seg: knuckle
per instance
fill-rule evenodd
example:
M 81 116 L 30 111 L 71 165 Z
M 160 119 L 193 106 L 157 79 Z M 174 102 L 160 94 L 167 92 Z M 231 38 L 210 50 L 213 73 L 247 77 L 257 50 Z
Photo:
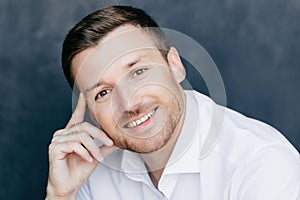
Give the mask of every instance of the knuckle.
M 53 150 L 56 146 L 56 144 L 57 143 L 54 142 L 50 143 L 48 147 L 49 151 Z
M 57 136 L 61 134 L 65 131 L 65 129 L 62 129 L 55 131 L 53 135 L 53 137 Z
M 52 152 L 53 148 L 53 143 L 51 143 L 48 147 L 48 151 L 49 153 Z
M 57 144 L 55 143 L 51 143 L 48 147 L 48 153 L 51 158 L 51 155 L 53 155 L 57 146 Z

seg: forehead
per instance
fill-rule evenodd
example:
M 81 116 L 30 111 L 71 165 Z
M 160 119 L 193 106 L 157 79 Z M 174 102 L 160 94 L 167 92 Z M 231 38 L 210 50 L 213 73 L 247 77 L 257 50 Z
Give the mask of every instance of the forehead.
M 111 32 L 105 37 L 100 42 L 97 47 L 87 49 L 75 55 L 72 61 L 72 70 L 74 77 L 74 79 L 78 86 L 81 90 L 85 90 L 90 87 L 98 80 L 107 69 L 113 63 L 121 58 L 126 61 L 124 58 L 128 57 L 128 62 L 136 56 L 142 55 L 142 52 L 151 49 L 155 49 L 157 48 L 151 38 L 142 28 L 138 28 L 132 25 L 125 25 L 118 28 Z

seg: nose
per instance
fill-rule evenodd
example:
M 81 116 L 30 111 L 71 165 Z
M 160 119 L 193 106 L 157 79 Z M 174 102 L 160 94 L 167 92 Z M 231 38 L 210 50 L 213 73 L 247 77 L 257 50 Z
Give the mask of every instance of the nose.
M 121 112 L 132 112 L 136 111 L 141 104 L 142 102 L 142 98 L 139 94 L 138 90 L 131 85 L 122 83 L 124 84 L 119 84 L 116 88 L 114 92 L 113 103 L 114 108 Z

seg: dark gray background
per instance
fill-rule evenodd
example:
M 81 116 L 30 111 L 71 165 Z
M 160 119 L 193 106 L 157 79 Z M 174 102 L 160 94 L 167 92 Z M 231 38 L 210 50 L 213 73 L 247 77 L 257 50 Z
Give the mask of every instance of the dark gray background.
M 29 0 L 20 1 L 12 0 L 0 0 L 0 7 L 0 151 L 0 199 L 44 199 L 47 177 L 47 147 L 54 131 L 64 126 L 72 112 L 71 93 L 60 69 L 60 60 L 61 44 L 66 33 L 75 23 L 90 12 L 107 5 L 116 4 L 125 4 L 134 5 L 145 9 L 163 27 L 173 29 L 188 35 L 200 43 L 209 53 L 219 68 L 223 78 L 227 92 L 228 106 L 245 114 L 268 123 L 280 130 L 299 150 L 300 146 L 300 106 L 299 102 L 300 96 L 299 88 L 300 84 L 300 2 L 296 0 L 223 0 L 209 0 L 177 1 L 172 0 L 154 1 L 115 1 L 51 0 L 47 1 Z M 206 93 L 205 85 L 198 88 Z M 199 82 L 192 80 L 191 82 L 199 86 Z

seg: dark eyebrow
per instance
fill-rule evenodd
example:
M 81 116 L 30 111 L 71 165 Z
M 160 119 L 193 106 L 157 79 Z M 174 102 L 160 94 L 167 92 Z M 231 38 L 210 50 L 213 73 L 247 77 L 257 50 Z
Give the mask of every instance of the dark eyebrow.
M 89 88 L 88 88 L 83 92 L 86 93 L 87 93 L 96 88 L 103 84 L 103 83 L 104 82 L 100 81 L 98 82 Z
M 132 61 L 125 65 L 124 67 L 130 68 L 131 67 L 139 62 L 140 62 L 140 61 L 144 55 L 140 56 L 136 58 Z M 94 89 L 98 87 L 103 84 L 105 83 L 101 81 L 101 80 L 92 86 L 86 89 L 84 92 L 85 93 L 89 92 Z

